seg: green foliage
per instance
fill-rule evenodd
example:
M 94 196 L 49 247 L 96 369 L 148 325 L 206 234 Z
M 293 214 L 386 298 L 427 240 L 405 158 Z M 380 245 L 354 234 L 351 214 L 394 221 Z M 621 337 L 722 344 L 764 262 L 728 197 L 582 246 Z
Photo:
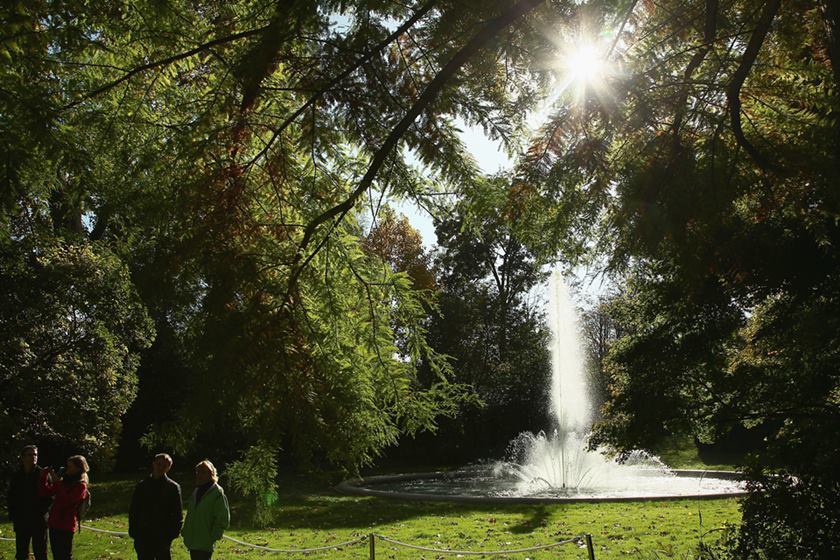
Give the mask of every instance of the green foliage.
M 773 476 L 757 475 L 752 484 L 751 493 L 743 506 L 743 525 L 738 536 L 735 548 L 739 557 L 755 560 L 804 557 L 830 558 L 838 552 L 838 504 L 837 496 L 840 485 L 836 480 L 827 482 L 823 472 L 816 476 L 806 475 L 794 478 L 789 475 Z
M 725 298 L 718 285 L 708 284 L 695 301 L 689 300 L 682 286 L 666 281 L 655 283 L 641 279 L 631 286 L 644 286 L 644 290 L 631 288 L 613 304 L 613 314 L 624 319 L 619 322 L 631 333 L 612 344 L 605 362 L 611 396 L 604 410 L 610 421 L 600 428 L 599 437 L 604 441 L 623 440 L 628 447 L 652 447 L 669 434 L 687 433 L 708 441 L 716 427 L 726 431 L 729 415 L 725 407 L 734 397 L 717 383 L 725 383 L 725 371 L 729 340 L 719 338 L 721 332 L 730 332 L 739 326 L 740 314 L 734 306 L 720 305 Z M 645 406 L 652 394 L 657 396 L 657 407 Z M 709 383 L 697 381 L 711 379 Z
M 28 239 L 38 251 L 41 236 L 93 241 L 108 249 L 131 270 L 131 280 L 163 337 L 145 355 L 131 437 L 181 452 L 200 449 L 226 460 L 257 443 L 286 449 L 303 463 L 354 470 L 371 461 L 402 434 L 435 429 L 438 417 L 453 414 L 464 397 L 464 387 L 448 382 L 449 366 L 427 343 L 424 321 L 432 304 L 429 294 L 412 288 L 409 278 L 361 250 L 356 188 L 380 146 L 438 72 L 485 23 L 511 7 L 509 1 L 442 3 L 433 10 L 378 1 L 277 3 L 208 1 L 130 3 L 42 2 L 5 4 L 0 11 L 5 30 L 0 55 L 8 60 L 0 70 L 0 133 L 3 234 L 10 239 Z M 470 182 L 475 172 L 452 123 L 460 117 L 510 140 L 544 80 L 528 66 L 529 54 L 497 36 L 462 67 L 464 74 L 446 85 L 386 157 L 372 187 L 433 205 L 437 188 Z M 435 171 L 440 184 L 430 189 L 404 159 L 410 149 Z M 162 411 L 150 393 L 162 385 L 183 396 Z M 418 14 L 410 32 L 387 40 L 394 25 Z M 431 383 L 416 380 L 419 363 L 435 377 Z
M 594 400 L 598 407 L 605 401 L 609 393 L 608 388 L 607 356 L 615 341 L 625 336 L 631 327 L 630 320 L 626 324 L 620 321 L 619 307 L 622 307 L 623 298 L 621 293 L 612 293 L 601 297 L 598 301 L 581 310 L 581 327 L 588 356 L 588 384 Z
M 424 445 L 445 447 L 446 461 L 473 459 L 502 454 L 510 440 L 524 430 L 537 431 L 544 428 L 547 415 L 545 388 L 549 376 L 548 331 L 541 311 L 528 297 L 529 290 L 545 279 L 540 269 L 540 256 L 517 237 L 519 224 L 504 213 L 504 199 L 514 195 L 505 180 L 496 178 L 482 181 L 470 187 L 476 196 L 454 208 L 449 218 L 439 222 L 436 229 L 439 246 L 435 262 L 435 268 L 441 290 L 437 300 L 439 313 L 431 317 L 429 328 L 430 344 L 439 352 L 451 357 L 454 371 L 452 379 L 470 387 L 484 406 L 479 409 L 466 406 L 456 423 L 448 424 L 436 440 Z
M 3 376 L 37 368 L 51 395 L 61 383 L 104 398 L 77 402 L 81 414 L 36 420 L 37 429 L 98 448 L 116 431 L 114 421 L 133 397 L 137 352 L 152 340 L 144 308 L 165 337 L 151 348 L 141 370 L 146 380 L 165 378 L 168 356 L 184 396 L 173 411 L 135 410 L 136 416 L 156 421 L 143 441 L 176 449 L 217 451 L 223 462 L 254 445 L 287 451 L 307 463 L 358 470 L 406 433 L 433 429 L 466 398 L 440 351 L 452 340 L 463 368 L 472 359 L 493 374 L 468 376 L 489 402 L 514 395 L 520 363 L 541 364 L 539 320 L 516 299 L 539 279 L 539 267 L 561 249 L 567 261 L 582 261 L 593 247 L 608 254 L 612 273 L 630 283 L 619 309 L 629 330 L 606 357 L 612 393 L 598 438 L 619 448 L 652 442 L 679 431 L 711 441 L 733 426 L 765 429 L 772 435 L 756 469 L 787 472 L 805 483 L 831 484 L 838 410 L 836 334 L 840 193 L 837 17 L 831 3 L 802 0 L 756 7 L 753 2 L 547 2 L 490 38 L 432 98 L 422 93 L 462 47 L 515 4 L 509 0 L 438 2 L 433 9 L 375 0 L 274 3 L 176 0 L 172 2 L 96 3 L 67 1 L 7 2 L 0 7 L 0 153 L 0 207 L 5 293 L 21 302 L 4 320 Z M 563 94 L 510 180 L 477 180 L 474 165 L 456 132 L 456 119 L 479 125 L 515 153 L 525 117 L 550 80 L 555 36 L 625 20 L 615 53 L 622 67 L 605 94 L 575 105 Z M 475 327 L 451 333 L 429 324 L 430 295 L 360 247 L 359 178 L 368 175 L 373 188 L 438 209 L 442 190 L 461 196 L 455 219 L 442 226 L 443 314 L 462 313 Z M 84 337 L 49 367 L 33 362 L 52 327 L 57 342 L 74 324 L 84 327 Z M 385 141 L 415 103 L 421 112 L 393 146 Z M 23 404 L 34 401 L 35 385 L 17 384 L 8 390 Z M 36 258 L 73 263 L 46 269 L 51 282 L 37 275 Z M 434 173 L 426 182 L 406 159 L 412 153 Z M 100 297 L 115 319 L 89 318 Z M 417 14 L 417 21 L 397 38 L 391 30 Z
M 624 449 L 640 446 L 654 447 L 668 437 L 687 435 L 705 443 L 720 441 L 733 432 L 757 434 L 751 475 L 756 481 L 738 537 L 737 557 L 831 558 L 836 555 L 837 543 L 824 535 L 825 519 L 838 513 L 835 466 L 840 446 L 830 427 L 838 422 L 837 320 L 840 223 L 837 109 L 840 61 L 836 41 L 836 15 L 821 2 L 783 2 L 775 12 L 773 2 L 675 2 L 634 4 L 615 56 L 621 68 L 609 85 L 609 95 L 591 95 L 580 105 L 564 100 L 527 155 L 520 175 L 542 186 L 535 200 L 562 216 L 559 235 L 573 238 L 570 247 L 592 245 L 608 257 L 610 272 L 623 284 L 621 295 L 609 304 L 611 317 L 627 331 L 611 344 L 604 362 L 610 394 L 593 441 Z M 809 507 L 826 513 L 819 520 L 800 514 Z M 614 12 L 603 5 L 606 20 Z
M 0 296 L 4 302 L 0 312 L 0 343 L 4 349 L 0 357 L 0 373 L 3 447 L 11 450 L 31 441 L 41 441 L 77 449 L 91 456 L 95 465 L 106 466 L 112 460 L 120 437 L 121 419 L 135 396 L 137 384 L 136 372 L 142 350 L 150 345 L 155 332 L 124 265 L 106 248 L 95 243 L 80 243 L 41 237 L 4 243 L 0 260 Z
M 278 463 L 277 452 L 271 445 L 259 444 L 250 447 L 243 452 L 242 458 L 228 465 L 225 473 L 230 480 L 234 490 L 243 496 L 255 498 L 255 506 L 254 521 L 257 526 L 264 526 L 271 520 L 271 508 L 278 502 L 278 488 L 275 480 Z

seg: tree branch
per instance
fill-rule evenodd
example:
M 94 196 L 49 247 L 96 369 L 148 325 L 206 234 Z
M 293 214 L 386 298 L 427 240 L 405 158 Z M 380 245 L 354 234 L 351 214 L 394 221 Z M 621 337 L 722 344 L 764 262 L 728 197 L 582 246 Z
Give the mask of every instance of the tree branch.
M 200 45 L 190 50 L 162 59 L 150 62 L 132 69 L 119 78 L 100 87 L 67 104 L 61 108 L 62 111 L 70 109 L 89 99 L 99 95 L 113 88 L 139 74 L 154 68 L 167 65 L 189 57 L 193 56 L 218 45 L 235 41 L 244 38 L 256 35 L 266 30 L 268 26 L 250 30 L 218 38 Z
M 491 251 L 491 253 L 487 261 L 497 286 L 497 289 L 504 300 L 504 282 L 500 277 L 496 267 L 494 259 L 495 257 L 495 253 Z
M 828 51 L 832 66 L 833 74 L 835 82 L 835 88 L 840 88 L 840 5 L 834 0 L 821 0 L 821 9 L 826 29 L 826 37 L 828 44 Z
M 382 145 L 373 156 L 369 168 L 355 189 L 345 201 L 331 208 L 314 218 L 306 227 L 303 238 L 299 246 L 294 260 L 298 261 L 312 240 L 313 236 L 321 224 L 336 218 L 336 222 L 340 222 L 353 207 L 358 199 L 370 186 L 389 154 L 397 145 L 400 139 L 424 109 L 428 107 L 447 83 L 468 59 L 484 46 L 501 31 L 543 2 L 543 0 L 522 0 L 501 15 L 488 21 L 482 29 L 465 45 L 459 50 L 432 80 L 404 117 L 392 130 Z M 311 261 L 318 249 L 316 248 L 305 260 L 302 265 L 292 270 L 283 305 L 287 303 L 301 273 L 307 263 Z
M 409 29 L 415 23 L 429 12 L 437 0 L 429 0 L 398 28 L 382 41 L 368 51 L 352 65 L 310 96 L 305 103 L 283 121 L 274 131 L 271 137 L 264 147 L 247 165 L 246 169 L 267 154 L 271 146 L 283 131 L 311 106 L 316 102 L 327 92 L 335 88 L 347 77 L 369 61 L 385 47 Z
M 701 64 L 710 50 L 715 38 L 717 26 L 717 19 L 719 4 L 719 0 L 706 0 L 706 18 L 705 22 L 703 44 L 699 50 L 695 52 L 685 70 L 684 75 L 684 83 L 677 106 L 677 111 L 674 122 L 673 131 L 675 144 L 679 144 L 679 132 L 685 113 L 685 105 L 687 101 L 689 93 L 689 84 L 694 72 Z
M 821 9 L 826 29 L 826 40 L 828 44 L 828 51 L 833 73 L 835 91 L 840 90 L 840 4 L 835 0 L 822 0 L 821 5 Z M 835 121 L 835 132 L 836 138 L 840 139 L 840 123 Z
M 744 148 L 753 160 L 761 169 L 767 171 L 770 167 L 770 163 L 766 158 L 756 147 L 751 144 L 744 134 L 741 121 L 741 110 L 740 91 L 754 63 L 771 26 L 773 20 L 780 7 L 781 0 L 768 0 L 765 4 L 758 21 L 757 25 L 750 38 L 742 59 L 727 88 L 726 94 L 729 105 L 730 121 L 733 132 L 739 145 Z
M 622 22 L 608 51 L 605 58 L 609 58 L 613 53 L 628 22 L 634 11 L 637 4 L 638 4 L 638 0 L 633 0 L 629 7 L 628 7 L 622 20 Z
M 253 47 L 242 55 L 233 73 L 242 81 L 242 100 L 240 104 L 240 114 L 247 113 L 254 105 L 262 89 L 261 85 L 264 79 L 271 74 L 276 67 L 280 50 L 289 37 L 301 26 L 301 21 L 293 17 L 292 12 L 299 8 L 295 4 L 297 0 L 288 0 L 277 3 L 275 12 L 260 39 L 254 43 Z M 310 2 L 304 6 L 314 16 L 314 9 Z

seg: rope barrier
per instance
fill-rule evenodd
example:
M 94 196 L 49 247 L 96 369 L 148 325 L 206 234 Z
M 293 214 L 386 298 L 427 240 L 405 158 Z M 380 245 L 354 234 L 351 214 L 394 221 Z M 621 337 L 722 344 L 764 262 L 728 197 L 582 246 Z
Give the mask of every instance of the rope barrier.
M 381 535 L 374 535 L 381 540 L 397 545 L 413 549 L 429 552 L 445 554 L 468 555 L 495 555 L 519 553 L 548 549 L 567 544 L 576 543 L 583 539 L 583 536 L 574 537 L 564 541 L 543 545 L 538 545 L 531 547 L 507 550 L 489 551 L 462 551 L 432 548 L 419 546 L 401 542 Z
M 296 553 L 306 553 L 336 549 L 362 542 L 368 539 L 367 535 L 357 538 L 353 540 L 329 546 L 300 549 L 276 549 L 265 546 L 248 543 L 232 537 L 224 535 L 223 538 L 247 547 L 270 552 L 281 553 L 287 553 L 291 554 Z
M 129 534 L 128 532 L 120 531 L 113 531 L 92 527 L 88 525 L 81 525 L 82 528 L 90 531 L 108 534 L 119 536 L 128 536 Z
M 340 548 L 361 542 L 367 539 L 367 535 L 348 541 L 328 546 L 317 547 L 301 549 L 277 549 L 249 543 L 227 535 L 223 535 L 223 539 L 234 542 L 240 545 L 269 552 L 282 553 L 307 553 L 335 549 Z M 82 528 L 95 532 L 120 536 L 128 536 L 129 534 L 123 531 L 113 531 L 92 527 L 88 525 L 82 525 Z M 5 540 L 15 540 L 13 539 L 2 539 Z
M 490 551 L 463 551 L 426 547 L 402 542 L 379 534 L 372 533 L 354 539 L 333 545 L 300 549 L 278 549 L 246 542 L 224 534 L 223 538 L 240 545 L 267 552 L 293 554 L 302 554 L 337 549 L 357 544 L 367 540 L 371 542 L 371 550 L 374 550 L 373 543 L 376 537 L 383 541 L 395 545 L 417 550 L 441 554 L 468 555 L 496 555 L 522 553 L 548 549 L 572 543 L 579 543 L 583 540 L 587 540 L 587 544 L 591 549 L 590 538 L 586 535 L 582 535 L 558 542 L 517 549 Z M 123 537 L 129 535 L 126 531 L 114 531 L 92 527 L 88 525 L 80 525 L 86 530 Z M 14 538 L 0 537 L 4 541 L 14 541 Z M 594 557 L 590 550 L 590 558 Z

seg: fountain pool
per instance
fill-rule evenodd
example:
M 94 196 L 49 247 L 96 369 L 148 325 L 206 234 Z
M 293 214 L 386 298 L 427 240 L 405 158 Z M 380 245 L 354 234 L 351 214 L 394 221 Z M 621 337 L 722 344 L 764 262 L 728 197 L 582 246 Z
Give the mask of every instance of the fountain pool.
M 550 435 L 523 433 L 511 443 L 508 457 L 501 461 L 490 461 L 449 472 L 378 476 L 342 482 L 338 489 L 348 493 L 434 500 L 543 502 L 558 501 L 616 501 L 679 498 L 713 498 L 743 495 L 745 491 L 737 473 L 717 471 L 671 470 L 657 458 L 643 451 L 633 451 L 620 463 L 607 457 L 601 450 L 589 450 L 586 441 L 592 421 L 594 407 L 586 373 L 586 366 L 577 313 L 561 273 L 555 270 L 550 279 L 548 316 L 551 326 L 552 375 L 549 390 L 553 426 Z

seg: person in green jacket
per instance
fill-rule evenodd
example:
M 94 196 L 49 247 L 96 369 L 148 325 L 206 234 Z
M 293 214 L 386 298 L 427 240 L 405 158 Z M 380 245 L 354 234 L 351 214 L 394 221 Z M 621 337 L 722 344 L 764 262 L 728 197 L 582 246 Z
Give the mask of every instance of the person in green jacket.
M 216 469 L 210 461 L 205 459 L 196 465 L 195 470 L 196 487 L 188 501 L 186 516 L 181 534 L 185 545 L 189 551 L 191 560 L 209 560 L 212 556 L 215 544 L 222 538 L 224 530 L 228 527 L 230 519 L 230 513 L 227 499 L 221 486 L 218 485 L 218 478 Z

